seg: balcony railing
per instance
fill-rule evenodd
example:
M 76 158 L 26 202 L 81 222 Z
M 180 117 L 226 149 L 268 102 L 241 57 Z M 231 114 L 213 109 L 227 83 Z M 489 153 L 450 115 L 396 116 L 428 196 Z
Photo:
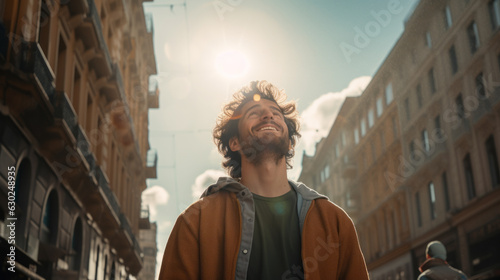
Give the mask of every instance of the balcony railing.
M 149 150 L 147 154 L 146 171 L 146 178 L 157 178 L 157 160 L 158 162 L 157 151 L 155 150 Z
M 148 92 L 148 108 L 153 109 L 159 108 L 159 88 L 158 83 L 155 79 L 150 85 L 150 88 Z
M 50 68 L 49 64 L 44 55 L 41 48 L 37 42 L 26 42 L 22 41 L 12 46 L 15 54 L 12 63 L 19 69 L 26 73 L 30 73 L 34 75 L 40 84 L 43 91 L 49 100 L 54 95 L 55 91 L 53 84 L 55 79 L 54 74 Z
M 102 27 L 100 18 L 97 9 L 95 5 L 94 0 L 88 0 L 89 12 L 89 17 L 91 18 L 95 28 L 95 32 L 97 36 L 101 50 L 103 51 L 108 65 L 109 66 L 111 67 L 111 62 L 112 62 L 110 54 L 102 32 Z
M 119 204 L 114 194 L 109 186 L 109 184 L 102 170 L 98 165 L 95 170 L 95 176 L 99 185 L 103 191 L 107 200 L 110 204 L 111 208 L 114 212 L 114 216 L 115 214 L 118 218 L 121 211 Z
M 78 139 L 78 119 L 76 113 L 73 108 L 71 103 L 68 98 L 65 92 L 58 91 L 52 96 L 51 101 L 54 111 L 55 117 L 61 119 L 65 122 L 71 133 L 76 140 Z
M 122 212 L 120 215 L 120 219 L 121 227 L 130 238 L 135 252 L 138 256 L 142 256 L 142 250 L 139 243 L 136 238 L 128 221 L 128 220 Z
M 149 208 L 147 205 L 143 205 L 142 204 L 141 211 L 139 222 L 139 229 L 149 229 L 151 228 L 150 223 L 149 216 L 150 218 Z

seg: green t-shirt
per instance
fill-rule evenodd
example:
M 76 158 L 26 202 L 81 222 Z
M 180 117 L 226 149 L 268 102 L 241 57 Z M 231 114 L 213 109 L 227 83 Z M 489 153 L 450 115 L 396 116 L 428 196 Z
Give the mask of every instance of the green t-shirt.
M 301 256 L 301 247 L 300 230 L 297 209 L 297 195 L 293 189 L 282 196 L 269 198 L 253 194 L 255 209 L 255 218 L 254 231 L 250 259 L 247 276 L 248 280 L 263 280 L 290 279 L 303 279 L 303 274 Z

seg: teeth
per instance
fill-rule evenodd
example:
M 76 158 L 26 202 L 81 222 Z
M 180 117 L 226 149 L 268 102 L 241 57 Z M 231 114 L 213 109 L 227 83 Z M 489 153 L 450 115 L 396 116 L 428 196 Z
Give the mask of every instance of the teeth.
M 259 131 L 266 130 L 270 130 L 277 131 L 277 129 L 273 127 L 264 127 L 260 129 L 259 130 Z

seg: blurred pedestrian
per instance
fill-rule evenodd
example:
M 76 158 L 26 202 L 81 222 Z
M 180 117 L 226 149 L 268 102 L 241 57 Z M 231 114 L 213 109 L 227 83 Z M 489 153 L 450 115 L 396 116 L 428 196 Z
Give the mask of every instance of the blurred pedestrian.
M 427 245 L 426 252 L 426 260 L 419 268 L 421 273 L 417 280 L 467 280 L 466 275 L 461 271 L 450 266 L 446 261 L 447 256 L 447 252 L 445 246 L 439 241 L 432 241 Z

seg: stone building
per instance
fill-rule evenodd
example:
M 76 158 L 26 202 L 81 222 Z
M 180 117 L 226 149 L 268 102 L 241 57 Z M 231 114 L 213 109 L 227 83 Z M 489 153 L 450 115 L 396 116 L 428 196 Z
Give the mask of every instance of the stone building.
M 158 108 L 159 91 L 150 85 L 150 76 L 156 74 L 156 64 L 153 49 L 152 24 L 146 20 L 141 0 L 15 0 L 0 2 L 0 241 L 1 254 L 0 279 L 134 279 L 143 266 L 143 253 L 138 241 L 140 216 L 141 194 L 146 187 L 146 179 L 156 177 L 156 155 L 150 151 L 148 136 L 148 108 Z M 5 262 L 15 258 L 15 263 Z M 15 256 L 9 257 L 11 250 Z
M 299 179 L 318 188 L 346 210 L 353 218 L 372 279 L 417 279 L 419 266 L 425 259 L 425 247 L 430 240 L 441 240 L 448 248 L 448 262 L 464 271 L 472 279 L 500 279 L 500 169 L 499 165 L 500 145 L 500 1 L 419 1 L 405 23 L 405 30 L 361 96 L 346 100 L 328 136 L 318 144 L 315 155 L 304 157 L 303 171 Z
M 156 280 L 157 250 L 158 252 L 157 243 L 157 222 L 150 223 L 149 218 L 149 208 L 143 208 L 141 212 L 141 216 L 139 238 L 139 242 L 143 251 L 143 259 L 144 263 L 143 268 L 140 272 L 137 278 L 139 280 Z

